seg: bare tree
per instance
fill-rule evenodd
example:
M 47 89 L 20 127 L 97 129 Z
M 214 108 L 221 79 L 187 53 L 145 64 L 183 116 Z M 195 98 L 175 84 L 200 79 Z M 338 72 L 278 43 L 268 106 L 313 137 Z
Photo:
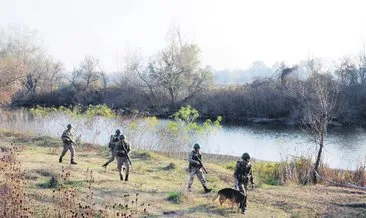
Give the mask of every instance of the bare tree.
M 91 57 L 85 57 L 85 58 L 80 65 L 73 73 L 74 82 L 81 87 L 82 91 L 87 91 L 93 88 L 100 88 L 101 86 L 102 80 L 101 75 L 102 75 L 98 66 L 99 66 L 99 60 L 95 58 Z
M 173 29 L 168 46 L 156 55 L 149 65 L 149 77 L 156 84 L 164 89 L 167 93 L 170 99 L 170 103 L 173 108 L 177 105 L 178 102 L 184 102 L 195 95 L 208 87 L 212 81 L 212 77 L 209 67 L 202 68 L 200 60 L 200 50 L 197 45 L 183 41 L 181 34 L 179 29 Z
M 302 112 L 302 117 L 301 121 L 306 131 L 311 135 L 313 140 L 319 147 L 312 173 L 312 180 L 315 185 L 317 183 L 316 172 L 318 172 L 324 146 L 324 142 L 328 129 L 329 124 L 339 115 L 339 111 L 337 107 L 337 104 L 339 100 L 339 87 L 338 82 L 334 80 L 330 74 L 320 72 L 322 71 L 320 66 L 322 65 L 311 59 L 308 63 L 309 70 L 311 71 L 311 75 L 306 82 L 298 82 L 297 99 Z
M 340 82 L 345 86 L 352 86 L 357 84 L 358 82 L 358 72 L 357 67 L 355 63 L 352 59 L 348 57 L 344 57 L 339 65 L 336 70 L 336 72 L 339 76 L 340 78 Z
M 156 85 L 155 81 L 150 77 L 151 68 L 152 66 L 148 64 L 144 63 L 144 61 L 142 57 L 137 54 L 137 52 L 131 52 L 125 56 L 125 67 L 123 73 L 124 74 L 122 83 L 127 82 L 132 85 L 136 87 L 138 87 L 144 90 L 148 90 L 149 93 L 152 98 L 155 99 L 157 83 Z

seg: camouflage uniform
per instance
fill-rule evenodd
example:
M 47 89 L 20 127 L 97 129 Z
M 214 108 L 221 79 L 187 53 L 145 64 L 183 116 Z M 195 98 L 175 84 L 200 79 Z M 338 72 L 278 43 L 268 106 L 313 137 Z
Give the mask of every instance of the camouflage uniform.
M 121 140 L 114 148 L 115 155 L 116 155 L 118 171 L 119 171 L 120 179 L 123 180 L 122 169 L 122 165 L 126 166 L 125 167 L 125 181 L 128 181 L 129 174 L 130 164 L 126 155 L 130 152 L 130 145 L 125 140 Z M 127 154 L 126 154 L 125 150 L 127 151 Z M 125 148 L 124 150 L 123 147 Z
M 68 129 L 64 131 L 61 137 L 61 138 L 63 142 L 63 150 L 59 159 L 59 162 L 62 162 L 62 159 L 64 155 L 65 155 L 68 150 L 70 150 L 71 156 L 71 164 L 77 164 L 74 161 L 74 156 L 75 152 L 73 144 L 74 140 L 73 139 L 73 135 L 71 131 L 71 128 L 68 128 Z
M 211 189 L 208 189 L 207 186 L 206 179 L 205 181 L 204 175 L 201 169 L 202 167 L 198 160 L 201 160 L 202 162 L 202 157 L 200 153 L 195 150 L 194 150 L 189 153 L 189 169 L 190 175 L 189 173 L 188 191 L 191 191 L 192 184 L 193 184 L 194 177 L 196 174 L 201 183 L 206 193 L 211 191 Z
M 250 164 L 249 160 L 240 160 L 242 161 L 237 161 L 236 168 L 235 167 L 234 177 L 235 189 L 238 190 L 244 194 L 245 198 L 244 204 L 242 205 L 241 206 L 242 210 L 245 211 L 247 207 L 247 202 L 248 184 L 250 180 L 253 185 L 253 179 L 251 167 L 251 162 Z
M 108 145 L 109 149 L 110 147 L 111 156 L 109 160 L 104 164 L 101 166 L 105 167 L 115 159 L 115 153 L 114 149 L 116 145 L 120 142 L 119 135 L 120 134 L 114 134 L 116 135 L 111 135 L 109 144 Z

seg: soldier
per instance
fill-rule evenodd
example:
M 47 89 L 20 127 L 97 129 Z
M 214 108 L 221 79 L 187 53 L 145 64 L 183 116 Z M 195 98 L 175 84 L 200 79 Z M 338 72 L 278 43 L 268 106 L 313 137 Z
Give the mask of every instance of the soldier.
M 65 154 L 69 149 L 71 154 L 71 159 L 70 163 L 72 164 L 76 164 L 78 163 L 74 162 L 74 153 L 75 153 L 73 144 L 75 144 L 74 139 L 73 141 L 72 126 L 73 125 L 69 124 L 67 126 L 67 130 L 64 131 L 61 137 L 61 138 L 63 142 L 63 150 L 59 159 L 59 162 L 62 163 L 62 159 Z
M 189 170 L 190 174 L 189 175 L 188 190 L 189 192 L 193 191 L 191 189 L 193 183 L 194 177 L 196 174 L 204 189 L 205 193 L 211 192 L 212 189 L 207 188 L 206 181 L 203 174 L 202 169 L 201 171 L 202 165 L 202 157 L 200 153 L 200 145 L 197 143 L 193 146 L 194 150 L 189 153 Z
M 123 135 L 121 135 L 120 138 L 120 142 L 116 144 L 114 150 L 117 161 L 117 165 L 120 177 L 120 180 L 123 180 L 122 169 L 122 165 L 126 166 L 125 167 L 125 181 L 128 181 L 130 165 L 131 162 L 130 161 L 128 154 L 130 151 L 130 146 L 128 142 L 127 144 L 126 137 Z
M 245 198 L 245 199 L 244 203 L 239 206 L 244 214 L 247 210 L 247 201 L 248 185 L 249 181 L 253 184 L 254 184 L 253 179 L 251 165 L 250 161 L 250 157 L 248 153 L 244 153 L 242 156 L 242 160 L 238 161 L 237 162 L 234 174 L 235 189 L 238 190 L 244 194 Z
M 115 133 L 115 135 L 111 135 L 109 145 L 108 143 L 109 150 L 110 148 L 111 155 L 110 159 L 104 164 L 103 163 L 102 167 L 106 168 L 108 164 L 112 162 L 115 158 L 115 154 L 114 149 L 116 145 L 120 142 L 120 133 L 121 133 L 119 129 L 117 129 Z

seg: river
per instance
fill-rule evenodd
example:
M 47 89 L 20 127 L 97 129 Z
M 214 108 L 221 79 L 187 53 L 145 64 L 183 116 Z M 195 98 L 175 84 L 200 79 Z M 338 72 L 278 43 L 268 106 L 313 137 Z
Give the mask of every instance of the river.
M 194 140 L 201 144 L 203 152 L 219 154 L 239 156 L 244 152 L 248 152 L 252 157 L 263 160 L 274 161 L 279 161 L 294 157 L 295 158 L 302 155 L 314 157 L 317 151 L 317 147 L 307 134 L 295 127 L 287 128 L 277 126 L 263 125 L 253 125 L 243 126 L 224 126 L 218 129 L 213 133 L 204 138 Z M 114 119 L 107 119 L 102 117 L 88 118 L 74 118 L 65 114 L 56 113 L 40 118 L 32 119 L 25 115 L 18 115 L 14 118 L 6 121 L 2 120 L 0 124 L 0 128 L 5 128 L 22 132 L 30 132 L 34 134 L 43 135 L 59 138 L 67 123 L 72 123 L 74 127 L 74 134 L 79 137 L 81 141 L 102 145 L 106 145 L 110 136 L 116 129 L 120 129 L 128 138 L 141 148 L 145 145 L 159 144 L 158 136 L 155 130 L 167 124 L 168 120 L 161 120 L 159 125 L 153 128 L 146 124 L 145 120 L 133 121 L 124 118 Z M 364 163 L 366 155 L 366 130 L 362 128 L 335 128 L 330 131 L 327 136 L 325 142 L 325 149 L 323 153 L 323 161 L 332 168 L 353 169 Z M 156 146 L 155 149 L 159 149 L 159 145 Z

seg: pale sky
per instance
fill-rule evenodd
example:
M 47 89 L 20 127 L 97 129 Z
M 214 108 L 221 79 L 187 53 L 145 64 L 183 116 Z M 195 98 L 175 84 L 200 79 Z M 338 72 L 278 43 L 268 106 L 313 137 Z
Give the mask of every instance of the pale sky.
M 217 70 L 247 68 L 253 61 L 261 60 L 271 67 L 276 61 L 286 61 L 291 64 L 306 59 L 310 56 L 324 58 L 338 58 L 349 55 L 356 55 L 366 43 L 366 2 L 353 0 L 338 1 L 332 0 L 224 0 L 220 1 L 208 0 L 103 0 L 0 0 L 0 27 L 5 28 L 12 24 L 21 24 L 33 29 L 37 29 L 47 50 L 54 58 L 63 62 L 68 70 L 78 65 L 85 55 L 89 55 L 99 58 L 104 69 L 108 71 L 115 71 L 121 67 L 124 54 L 127 48 L 139 50 L 142 55 L 147 56 L 154 54 L 165 45 L 167 32 L 173 24 L 179 24 L 185 38 L 199 45 L 201 49 L 203 64 L 210 65 Z

